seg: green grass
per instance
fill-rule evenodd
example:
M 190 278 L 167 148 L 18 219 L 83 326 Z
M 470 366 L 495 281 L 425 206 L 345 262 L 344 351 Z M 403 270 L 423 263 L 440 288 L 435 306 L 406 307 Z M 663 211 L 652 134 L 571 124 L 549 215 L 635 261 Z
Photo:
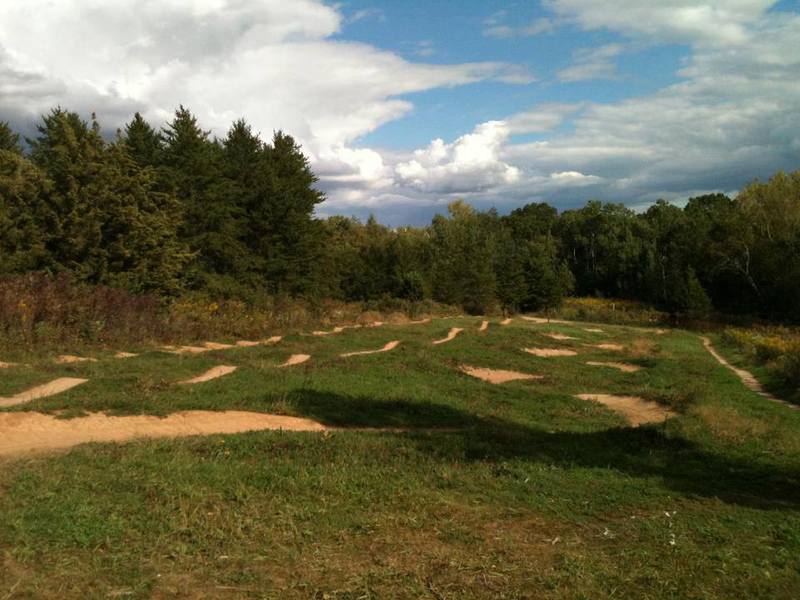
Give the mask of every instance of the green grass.
M 355 330 L 329 337 L 291 336 L 274 346 L 219 351 L 187 358 L 143 349 L 140 357 L 115 361 L 110 350 L 97 350 L 98 364 L 54 365 L 48 356 L 16 356 L 32 365 L 2 371 L 0 396 L 60 376 L 87 376 L 88 384 L 13 410 L 166 414 L 180 409 L 241 409 L 297 415 L 344 427 L 410 427 L 427 431 L 400 433 L 339 431 L 323 434 L 269 432 L 113 445 L 86 445 L 61 455 L 20 458 L 0 463 L 0 599 L 13 598 L 593 598 L 797 598 L 800 590 L 800 414 L 748 392 L 732 372 L 718 365 L 692 333 L 676 330 L 660 337 L 633 327 L 602 325 L 606 333 L 587 333 L 582 325 L 538 325 L 519 321 L 478 334 L 479 319 L 462 318 L 417 325 Z M 604 407 L 573 398 L 580 392 L 636 394 L 671 405 L 681 414 L 665 424 L 634 428 Z M 459 364 L 541 373 L 545 379 L 493 386 L 459 373 Z M 175 384 L 220 363 L 240 366 L 234 374 L 196 387 Z M 519 351 L 527 346 L 576 348 L 579 357 L 541 359 Z M 624 360 L 648 367 L 634 374 L 583 365 L 588 360 Z M 378 348 L 394 338 L 403 343 L 390 353 L 342 359 L 341 352 Z M 280 370 L 274 366 L 299 351 L 313 355 L 306 365 Z M 625 344 L 626 352 L 610 352 L 580 345 L 605 341 Z M 467 330 L 449 344 L 431 346 L 454 325 Z M 558 331 L 579 338 L 577 342 L 551 340 L 541 333 Z

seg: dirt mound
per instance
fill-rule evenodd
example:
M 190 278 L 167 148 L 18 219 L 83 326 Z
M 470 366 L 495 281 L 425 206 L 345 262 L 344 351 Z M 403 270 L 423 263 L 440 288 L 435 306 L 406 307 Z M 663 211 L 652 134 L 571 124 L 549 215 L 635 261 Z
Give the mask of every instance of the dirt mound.
M 542 379 L 544 376 L 536 375 L 532 375 L 524 373 L 506 370 L 499 370 L 461 365 L 460 370 L 466 374 L 471 376 L 493 384 L 500 384 L 512 381 L 521 380 L 531 380 Z
M 617 362 L 603 362 L 589 361 L 585 364 L 592 366 L 596 366 L 613 368 L 625 372 L 636 372 L 642 369 L 641 367 L 627 363 Z
M 355 356 L 367 355 L 386 352 L 390 351 L 397 347 L 400 343 L 400 341 L 391 341 L 381 348 L 377 350 L 373 350 L 359 351 L 340 354 L 343 358 Z
M 542 334 L 552 339 L 560 341 L 571 340 L 576 340 L 577 338 L 563 334 L 557 333 L 546 333 Z
M 93 358 L 83 357 L 72 355 L 61 355 L 56 358 L 55 361 L 58 364 L 68 364 L 84 362 L 97 362 L 97 359 Z
M 204 373 L 196 377 L 180 382 L 182 384 L 195 384 L 208 381 L 222 377 L 236 371 L 237 367 L 233 366 L 220 365 L 220 366 L 213 367 Z
M 312 356 L 305 354 L 294 354 L 289 357 L 284 363 L 277 366 L 280 368 L 298 365 L 307 362 Z
M 73 378 L 65 378 L 56 379 L 45 384 L 39 385 L 9 397 L 0 397 L 0 408 L 10 407 L 53 395 L 66 391 L 76 386 L 87 382 L 87 379 Z
M 279 342 L 282 340 L 282 336 L 273 336 L 271 337 L 260 341 L 259 344 L 270 345 L 270 344 L 274 344 Z
M 606 350 L 617 351 L 621 351 L 625 348 L 621 345 L 613 343 L 602 343 L 600 344 L 585 344 L 586 346 Z
M 524 348 L 523 351 L 538 357 L 561 357 L 576 356 L 577 352 L 566 349 L 544 348 Z
M 485 331 L 488 329 L 489 325 L 489 321 L 485 320 L 483 320 L 478 330 L 479 331 Z
M 583 400 L 598 402 L 621 414 L 634 426 L 645 424 L 663 422 L 677 414 L 663 405 L 634 396 L 620 396 L 605 394 L 578 394 L 577 397 Z
M 463 331 L 463 328 L 453 327 L 449 331 L 445 338 L 433 341 L 432 344 L 436 345 L 445 343 L 451 341 L 459 334 Z
M 24 412 L 0 414 L 0 456 L 8 456 L 26 453 L 68 449 L 83 443 L 96 442 L 122 442 L 142 438 L 167 438 L 199 435 L 230 434 L 266 430 L 305 431 L 323 431 L 327 429 L 323 424 L 308 419 L 241 411 L 187 411 L 172 414 L 164 418 L 149 416 L 135 416 L 113 417 L 98 413 L 75 419 L 59 419 L 54 416 L 31 412 Z

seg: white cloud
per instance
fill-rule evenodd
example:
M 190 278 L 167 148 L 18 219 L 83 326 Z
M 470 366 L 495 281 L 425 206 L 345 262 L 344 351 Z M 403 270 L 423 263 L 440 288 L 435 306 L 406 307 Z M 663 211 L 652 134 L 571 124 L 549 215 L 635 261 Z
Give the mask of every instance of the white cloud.
M 537 106 L 528 111 L 522 112 L 509 117 L 506 121 L 512 135 L 518 135 L 547 132 L 559 126 L 568 116 L 577 112 L 583 107 L 585 103 L 545 103 Z
M 487 26 L 483 32 L 484 36 L 505 39 L 519 37 L 531 37 L 545 33 L 552 33 L 555 29 L 555 23 L 551 19 L 543 17 L 533 20 L 529 24 L 519 27 L 513 27 L 502 23 L 499 16 L 495 15 L 486 21 Z
M 564 82 L 571 82 L 595 79 L 615 79 L 618 75 L 616 65 L 612 59 L 624 51 L 622 44 L 615 43 L 593 48 L 583 48 L 576 50 L 573 54 L 573 64 L 557 72 L 557 77 Z

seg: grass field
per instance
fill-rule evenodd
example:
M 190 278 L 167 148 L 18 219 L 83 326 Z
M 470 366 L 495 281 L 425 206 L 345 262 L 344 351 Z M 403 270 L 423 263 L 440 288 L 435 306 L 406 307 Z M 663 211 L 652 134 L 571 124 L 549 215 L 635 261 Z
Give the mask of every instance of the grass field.
M 734 373 L 718 364 L 693 333 L 611 325 L 539 324 L 519 319 L 478 332 L 481 319 L 464 318 L 350 330 L 329 336 L 289 335 L 276 344 L 179 356 L 148 348 L 80 349 L 99 361 L 57 365 L 51 356 L 21 354 L 0 359 L 24 364 L 0 370 L 0 398 L 60 376 L 89 379 L 72 390 L 0 412 L 41 411 L 69 418 L 100 411 L 115 415 L 164 415 L 183 410 L 243 410 L 306 417 L 338 429 L 322 432 L 264 432 L 79 446 L 67 452 L 0 458 L 0 598 L 544 598 L 800 598 L 800 412 L 771 402 L 746 389 Z M 639 396 L 670 407 L 678 415 L 665 422 L 636 427 L 601 404 L 575 398 L 583 392 Z M 459 371 L 462 365 L 519 371 L 544 378 L 492 385 Z M 220 364 L 239 367 L 233 374 L 198 385 L 177 384 Z M 576 356 L 540 358 L 521 351 L 527 347 L 573 349 Z M 402 343 L 387 353 L 341 358 L 341 353 L 377 349 L 394 339 Z M 643 368 L 633 373 L 584 364 L 617 360 Z M 312 355 L 303 365 L 277 369 L 292 353 Z M 453 326 L 465 330 L 450 342 L 434 346 Z M 585 345 L 601 343 L 621 344 L 621 352 Z M 140 353 L 134 358 L 114 359 L 117 350 Z M 556 341 L 547 334 L 559 333 L 576 339 Z

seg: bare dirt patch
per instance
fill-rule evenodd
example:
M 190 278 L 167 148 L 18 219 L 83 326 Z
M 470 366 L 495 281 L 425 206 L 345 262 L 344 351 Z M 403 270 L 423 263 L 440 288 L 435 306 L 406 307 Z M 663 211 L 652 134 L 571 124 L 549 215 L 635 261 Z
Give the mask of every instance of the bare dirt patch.
M 237 370 L 236 366 L 219 365 L 219 366 L 213 367 L 199 376 L 180 382 L 182 384 L 197 384 L 219 378 L 232 373 Z
M 585 364 L 592 366 L 596 366 L 613 368 L 619 370 L 623 372 L 630 372 L 628 373 L 636 372 L 642 369 L 642 367 L 626 363 L 618 362 L 603 362 L 589 361 Z
M 38 399 L 54 395 L 68 390 L 76 386 L 87 382 L 87 379 L 73 378 L 69 378 L 65 377 L 56 379 L 45 384 L 39 385 L 9 397 L 0 397 L 0 408 L 3 408 L 25 403 Z
M 577 338 L 563 334 L 557 333 L 544 333 L 545 336 L 555 340 L 561 341 L 572 340 L 576 340 Z
M 577 352 L 567 349 L 545 348 L 524 348 L 523 351 L 530 354 L 540 357 L 548 358 L 549 357 L 561 357 L 576 356 Z
M 60 355 L 54 360 L 58 364 L 68 364 L 84 362 L 97 362 L 97 359 L 93 358 L 83 357 L 72 355 Z
M 508 318 L 501 321 L 500 320 L 500 325 L 505 326 L 509 325 L 513 320 L 512 318 Z
M 341 326 L 336 326 L 333 330 L 329 331 L 313 331 L 311 335 L 318 336 L 326 336 L 336 334 L 343 332 L 345 328 Z
M 238 347 L 252 347 L 257 346 L 261 343 L 260 342 L 247 340 L 239 340 L 234 344 Z
M 268 345 L 277 343 L 281 341 L 282 340 L 282 336 L 273 336 L 271 337 L 266 339 L 259 342 L 259 344 L 261 344 Z
M 485 320 L 483 320 L 478 330 L 479 331 L 485 331 L 488 329 L 489 325 L 489 321 Z
M 220 350 L 229 349 L 234 347 L 234 345 L 230 344 L 219 343 L 207 341 L 204 344 L 205 347 L 211 350 Z
M 518 380 L 534 380 L 544 378 L 540 375 L 534 375 L 518 372 L 506 370 L 500 370 L 462 365 L 459 369 L 466 374 L 492 384 L 500 384 Z
M 400 341 L 393 341 L 389 342 L 381 348 L 376 350 L 372 350 L 358 351 L 340 354 L 343 358 L 355 356 L 367 355 L 386 352 L 390 351 L 396 348 L 400 343 Z
M 177 347 L 173 346 L 165 346 L 161 349 L 167 352 L 180 355 L 194 354 L 198 354 L 208 352 L 212 349 L 206 347 L 192 346 L 181 346 Z
M 305 354 L 294 354 L 289 357 L 285 362 L 277 366 L 280 368 L 293 366 L 301 364 L 307 362 L 312 356 Z
M 550 319 L 538 317 L 525 316 L 521 316 L 522 319 L 531 322 L 538 324 L 546 324 L 550 323 L 555 324 L 563 324 L 567 325 L 572 324 L 572 322 L 563 320 L 555 319 Z
M 636 426 L 652 423 L 659 423 L 677 415 L 674 411 L 658 403 L 633 396 L 621 396 L 605 394 L 578 394 L 577 397 L 583 400 L 598 402 L 625 417 L 631 425 Z
M 118 359 L 123 359 L 137 357 L 138 355 L 139 354 L 122 351 L 118 351 L 120 352 L 115 353 L 114 357 Z
M 199 435 L 230 434 L 266 430 L 305 431 L 325 431 L 327 427 L 313 420 L 286 416 L 239 411 L 187 411 L 172 414 L 164 418 L 149 416 L 136 416 L 114 417 L 98 413 L 75 419 L 59 419 L 55 416 L 32 412 L 0 413 L 0 456 L 8 456 L 26 453 L 67 449 L 84 443 L 95 442 L 123 442 L 140 438 L 167 438 Z
M 589 347 L 592 347 L 604 350 L 617 351 L 623 351 L 624 349 L 623 345 L 612 343 L 603 343 L 599 344 L 584 344 Z
M 454 339 L 457 335 L 463 331 L 463 328 L 452 327 L 449 331 L 446 337 L 442 339 L 438 340 L 432 342 L 432 344 L 436 345 L 448 342 Z

